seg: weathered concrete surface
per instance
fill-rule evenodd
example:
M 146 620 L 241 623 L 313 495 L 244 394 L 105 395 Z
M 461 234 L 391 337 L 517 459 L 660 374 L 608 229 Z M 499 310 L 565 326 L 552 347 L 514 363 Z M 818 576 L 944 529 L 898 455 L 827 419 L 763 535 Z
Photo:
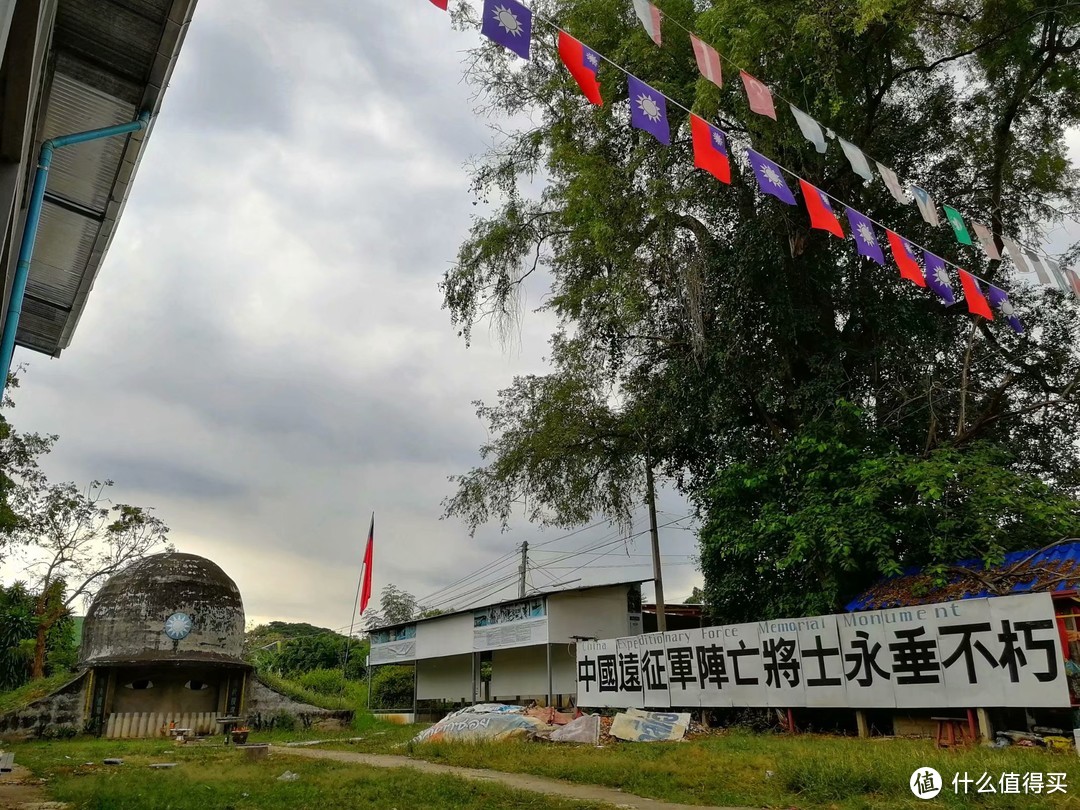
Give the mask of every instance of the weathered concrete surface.
M 23 708 L 0 716 L 0 735 L 11 737 L 40 737 L 58 733 L 63 728 L 77 731 L 82 729 L 85 722 L 83 689 L 86 673 L 81 673 L 59 689 L 51 694 L 34 701 Z
M 402 756 L 365 754 L 331 750 L 271 747 L 271 753 L 276 756 L 299 756 L 332 760 L 386 768 L 411 768 L 424 773 L 439 775 L 450 775 L 473 780 L 499 783 L 510 788 L 573 800 L 605 803 L 632 810 L 716 810 L 748 810 L 744 808 L 726 808 L 713 806 L 676 804 L 637 796 L 611 788 L 568 782 L 532 775 L 452 766 L 413 759 Z
M 245 619 L 241 595 L 235 583 L 213 562 L 200 556 L 180 553 L 164 553 L 150 556 L 134 563 L 109 579 L 94 598 L 84 623 L 79 666 L 149 662 L 196 661 L 241 664 Z M 165 620 L 177 611 L 185 613 L 192 619 L 192 629 L 186 637 L 175 642 L 164 633 Z
M 245 713 L 247 718 L 247 725 L 258 730 L 271 729 L 277 724 L 279 715 L 287 714 L 293 717 L 306 729 L 314 728 L 324 730 L 340 729 L 348 726 L 352 721 L 354 714 L 352 710 L 330 710 L 299 702 L 268 687 L 252 675 L 248 682 Z

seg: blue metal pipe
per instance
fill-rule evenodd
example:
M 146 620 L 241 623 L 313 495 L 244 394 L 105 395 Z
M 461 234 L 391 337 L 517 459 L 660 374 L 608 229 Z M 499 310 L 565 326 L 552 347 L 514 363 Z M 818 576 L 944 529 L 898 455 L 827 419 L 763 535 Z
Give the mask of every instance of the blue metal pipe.
M 0 358 L 2 362 L 3 375 L 0 379 L 0 397 L 6 388 L 15 346 L 15 340 L 42 211 L 49 170 L 55 149 L 84 142 L 142 130 L 148 126 L 150 119 L 150 111 L 143 111 L 136 120 L 128 123 L 56 137 L 45 141 L 41 147 L 20 248 L 7 314 L 0 340 Z

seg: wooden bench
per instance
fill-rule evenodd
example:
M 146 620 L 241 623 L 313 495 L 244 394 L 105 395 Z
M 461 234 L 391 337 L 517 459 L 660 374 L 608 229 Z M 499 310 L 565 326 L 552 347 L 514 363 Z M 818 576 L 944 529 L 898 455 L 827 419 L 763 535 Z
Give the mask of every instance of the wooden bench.
M 0 772 L 8 772 L 12 771 L 14 762 L 14 752 L 0 752 Z

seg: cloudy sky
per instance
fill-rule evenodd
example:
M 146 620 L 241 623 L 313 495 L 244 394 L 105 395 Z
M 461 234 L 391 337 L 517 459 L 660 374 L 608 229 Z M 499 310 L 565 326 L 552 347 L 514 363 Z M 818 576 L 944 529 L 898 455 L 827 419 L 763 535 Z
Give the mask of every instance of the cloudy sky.
M 480 329 L 470 349 L 452 331 L 437 287 L 475 213 L 464 165 L 491 142 L 486 122 L 477 118 L 461 76 L 464 53 L 479 37 L 451 30 L 446 15 L 427 2 L 205 0 L 199 4 L 120 227 L 70 348 L 57 361 L 18 349 L 14 363 L 29 363 L 11 418 L 19 430 L 59 433 L 62 440 L 44 465 L 52 480 L 114 479 L 114 499 L 155 507 L 168 524 L 176 547 L 214 559 L 239 583 L 250 623 L 281 619 L 338 627 L 348 625 L 370 513 L 376 512 L 375 590 L 392 582 L 422 598 L 528 542 L 549 544 L 533 557 L 551 567 L 528 576 L 535 587 L 570 578 L 581 584 L 649 575 L 647 536 L 601 548 L 612 553 L 575 572 L 597 555 L 557 558 L 616 536 L 605 526 L 564 539 L 519 520 L 507 534 L 492 526 L 472 538 L 458 521 L 439 519 L 450 476 L 476 464 L 485 433 L 471 402 L 492 399 L 516 374 L 541 372 L 551 320 L 527 313 L 515 348 L 507 349 Z M 662 530 L 668 599 L 681 601 L 702 578 L 690 560 L 695 540 L 685 521 Z M 670 495 L 661 500 L 662 524 L 687 514 L 686 505 Z M 510 577 L 516 563 L 508 558 L 469 586 Z M 460 602 L 463 588 L 429 601 Z M 528 297 L 534 306 L 545 290 L 534 286 Z M 646 529 L 643 508 L 634 530 Z

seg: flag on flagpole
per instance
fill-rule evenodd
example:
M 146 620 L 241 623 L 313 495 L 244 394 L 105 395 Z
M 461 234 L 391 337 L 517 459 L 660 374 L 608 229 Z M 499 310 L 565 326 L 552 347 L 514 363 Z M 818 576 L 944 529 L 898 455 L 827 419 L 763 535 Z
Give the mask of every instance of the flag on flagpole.
M 925 190 L 913 185 L 910 188 L 921 213 L 925 221 L 929 224 L 936 227 L 940 225 L 940 221 L 937 212 L 935 202 Z
M 947 305 L 955 304 L 955 297 L 951 287 L 949 275 L 944 260 L 934 254 L 924 250 L 925 277 L 927 284 Z
M 659 141 L 666 145 L 670 143 L 670 130 L 666 112 L 666 97 L 660 92 L 630 74 L 627 81 L 632 115 L 631 120 L 632 126 L 650 133 Z
M 837 139 L 854 172 L 868 182 L 873 181 L 873 174 L 866 157 L 862 151 L 855 145 L 839 137 Z
M 725 136 L 722 131 L 714 127 L 701 117 L 691 113 L 691 128 L 694 154 L 695 166 L 709 172 L 718 180 L 724 183 L 730 184 L 731 180 L 729 155 L 727 149 Z
M 926 281 L 916 260 L 909 243 L 893 231 L 886 229 L 887 236 L 893 256 L 902 277 L 908 279 L 918 286 L 926 288 Z
M 374 530 L 374 514 L 372 514 L 370 529 L 363 561 L 363 573 L 359 606 L 360 614 L 362 615 L 370 599 L 372 590 L 372 574 L 373 552 Z
M 841 239 L 845 237 L 840 223 L 832 209 L 827 198 L 820 190 L 800 177 L 799 181 L 805 205 L 809 214 L 812 227 L 830 232 Z
M 971 237 L 966 227 L 961 214 L 955 209 L 947 205 L 942 206 L 949 224 L 952 228 L 958 242 L 969 246 L 973 244 Z
M 1015 314 L 1015 310 L 1004 291 L 993 285 L 989 285 L 988 298 L 991 305 L 1001 311 L 1006 318 L 1010 325 L 1016 332 L 1021 334 L 1025 331 L 1022 323 Z
M 993 320 L 993 315 L 988 303 L 979 286 L 977 279 L 963 269 L 959 269 L 959 274 L 966 302 L 970 312 L 981 316 L 989 320 Z
M 662 44 L 661 28 L 661 13 L 659 9 L 646 0 L 633 0 L 634 9 L 638 17 L 649 36 L 654 42 L 658 46 Z
M 981 244 L 988 257 L 993 260 L 1001 260 L 1001 255 L 997 247 L 992 234 L 988 227 L 979 222 L 972 220 L 972 226 Z
M 722 87 L 722 69 L 719 55 L 717 51 L 694 35 L 690 34 L 693 48 L 700 73 L 718 87 Z
M 790 205 L 795 205 L 796 201 L 794 196 L 783 177 L 782 171 L 777 164 L 752 149 L 747 149 L 747 155 L 760 189 L 763 193 L 773 196 Z
M 857 248 L 859 254 L 872 259 L 881 265 L 885 264 L 884 255 L 871 222 L 869 218 L 849 207 L 846 212 L 847 216 Z
M 748 100 L 750 108 L 753 112 L 769 117 L 776 121 L 777 119 L 771 92 L 765 84 L 744 71 L 739 71 Z
M 819 123 L 809 115 L 793 105 L 789 103 L 790 108 L 804 137 L 813 144 L 819 153 L 826 153 L 827 147 L 824 133 Z
M 432 3 L 439 8 L 445 11 L 448 10 L 448 0 L 431 0 Z
M 911 202 L 900 183 L 896 173 L 891 169 L 878 162 L 874 162 L 882 178 L 893 197 L 900 203 L 906 205 Z
M 558 39 L 558 48 L 560 57 L 585 96 L 594 105 L 603 106 L 597 72 L 601 60 L 598 53 L 560 29 Z
M 515 0 L 485 0 L 481 33 L 528 61 L 530 57 L 532 12 L 527 8 Z

